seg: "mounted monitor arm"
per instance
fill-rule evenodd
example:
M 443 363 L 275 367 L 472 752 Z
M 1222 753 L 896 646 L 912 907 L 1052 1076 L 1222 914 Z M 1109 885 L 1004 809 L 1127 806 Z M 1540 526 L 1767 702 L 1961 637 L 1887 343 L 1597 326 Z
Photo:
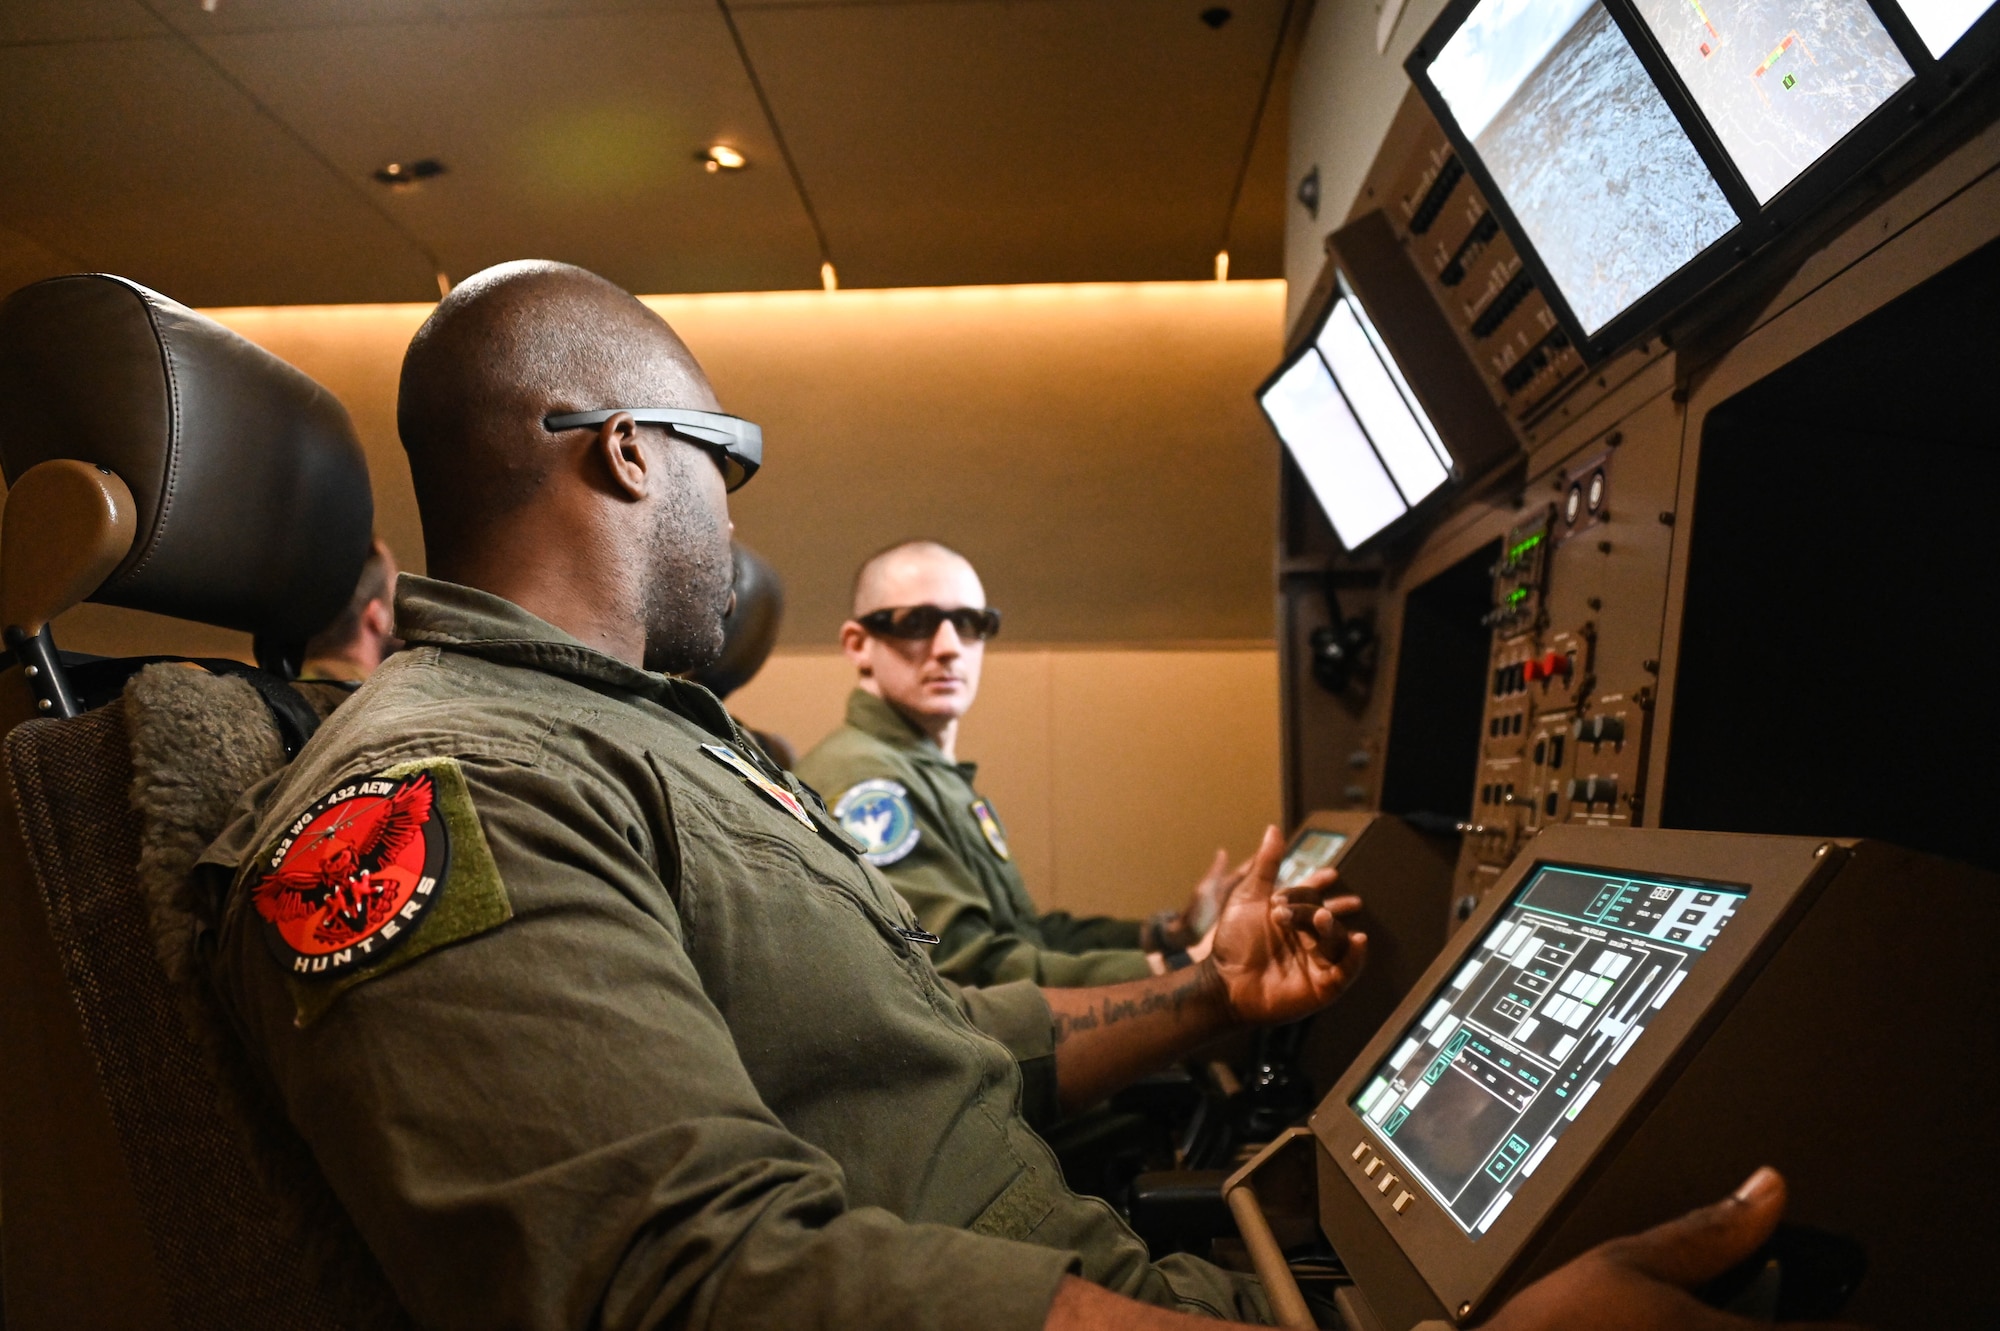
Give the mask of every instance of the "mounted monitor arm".
M 1329 623 L 1310 632 L 1309 643 L 1312 676 L 1320 685 L 1336 695 L 1345 693 L 1357 675 L 1364 680 L 1372 677 L 1375 661 L 1376 633 L 1372 615 L 1364 614 L 1350 618 L 1343 611 L 1337 590 L 1341 577 L 1335 570 L 1329 570 L 1322 576 L 1322 587 Z
M 37 714 L 68 718 L 79 711 L 54 643 L 50 621 L 96 592 L 130 552 L 136 534 L 136 507 L 128 485 L 110 470 L 73 459 L 52 459 L 25 470 L 7 492 L 4 524 L 0 524 L 0 632 L 23 668 Z

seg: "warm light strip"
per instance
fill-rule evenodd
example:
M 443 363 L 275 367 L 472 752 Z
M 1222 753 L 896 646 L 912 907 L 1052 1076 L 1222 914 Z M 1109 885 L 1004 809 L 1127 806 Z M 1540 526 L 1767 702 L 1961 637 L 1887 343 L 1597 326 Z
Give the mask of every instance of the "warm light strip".
M 1223 284 L 1213 281 L 1067 283 L 931 287 L 843 288 L 831 293 L 815 289 L 646 295 L 639 298 L 651 307 L 748 305 L 810 299 L 818 304 L 830 298 L 844 304 L 867 302 L 904 306 L 930 304 L 961 305 L 1008 303 L 1107 302 L 1122 299 L 1255 303 L 1283 297 L 1285 282 L 1281 279 L 1230 280 Z M 360 315 L 368 312 L 429 311 L 431 302 L 211 307 L 202 311 L 226 323 L 233 317 L 320 310 Z

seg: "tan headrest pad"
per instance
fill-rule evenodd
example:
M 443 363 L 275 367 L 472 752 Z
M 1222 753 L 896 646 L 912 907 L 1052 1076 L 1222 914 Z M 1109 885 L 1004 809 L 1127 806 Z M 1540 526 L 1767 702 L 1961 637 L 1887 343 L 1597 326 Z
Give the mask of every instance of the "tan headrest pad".
M 43 462 L 25 471 L 8 490 L 0 530 L 0 625 L 35 634 L 50 620 L 90 596 L 122 562 L 132 546 L 136 530 L 136 508 L 129 487 L 114 473 L 71 458 Z

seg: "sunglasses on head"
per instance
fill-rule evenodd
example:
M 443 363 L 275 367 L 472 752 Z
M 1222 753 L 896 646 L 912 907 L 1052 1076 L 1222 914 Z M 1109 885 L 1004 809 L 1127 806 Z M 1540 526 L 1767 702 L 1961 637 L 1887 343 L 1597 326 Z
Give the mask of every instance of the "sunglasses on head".
M 620 413 L 629 414 L 637 424 L 661 426 L 673 436 L 710 452 L 723 474 L 727 491 L 734 492 L 755 475 L 762 463 L 762 430 L 756 424 L 725 414 L 693 410 L 660 408 L 616 408 L 547 416 L 543 423 L 546 430 L 555 431 L 598 426 Z
M 927 640 L 934 636 L 942 623 L 949 622 L 962 640 L 983 641 L 998 634 L 1002 617 L 998 610 L 963 607 L 948 610 L 935 605 L 924 605 L 880 609 L 858 617 L 857 622 L 869 633 L 879 637 L 907 640 Z

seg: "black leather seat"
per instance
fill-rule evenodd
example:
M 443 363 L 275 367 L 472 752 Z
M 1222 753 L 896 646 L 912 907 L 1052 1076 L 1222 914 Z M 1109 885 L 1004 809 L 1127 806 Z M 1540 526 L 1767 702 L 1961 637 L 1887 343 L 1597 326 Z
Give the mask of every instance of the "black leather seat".
M 346 603 L 369 547 L 373 513 L 365 461 L 343 407 L 317 383 L 218 324 L 124 279 L 92 274 L 37 283 L 0 302 L 0 462 L 10 486 L 0 541 L 0 621 L 16 658 L 0 676 L 0 1030 L 0 1240 L 9 1328 L 352 1326 L 362 1305 L 393 1321 L 394 1307 L 364 1250 L 341 1242 L 338 1210 L 303 1160 L 260 1124 L 259 1150 L 246 1146 L 246 1102 L 257 1095 L 252 1078 L 231 1076 L 193 968 L 191 918 L 175 888 L 242 788 L 282 762 L 301 736 L 281 733 L 270 705 L 287 696 L 295 724 L 304 705 L 280 681 L 304 639 Z M 216 673 L 165 665 L 134 675 L 145 659 L 77 665 L 57 654 L 47 621 L 83 598 L 252 632 L 270 676 L 215 662 Z M 309 1245 L 344 1254 L 343 1291 L 306 1261 Z

